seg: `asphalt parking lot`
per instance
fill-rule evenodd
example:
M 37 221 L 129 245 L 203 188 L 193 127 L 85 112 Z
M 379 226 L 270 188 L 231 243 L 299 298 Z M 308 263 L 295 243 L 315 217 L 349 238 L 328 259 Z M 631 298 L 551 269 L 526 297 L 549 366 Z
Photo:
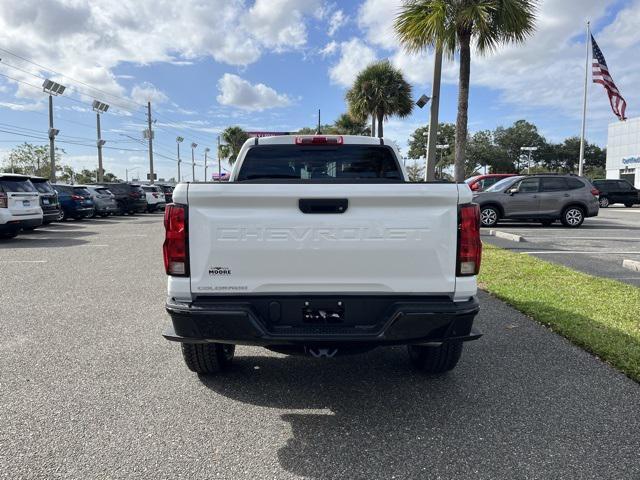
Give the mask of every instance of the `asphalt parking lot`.
M 544 227 L 538 223 L 520 223 L 504 221 L 492 229 L 499 231 L 523 236 L 525 241 L 517 242 L 489 236 L 489 229 L 483 229 L 483 241 L 524 254 L 530 254 L 548 261 L 556 262 L 593 275 L 611 278 L 640 287 L 640 273 L 621 267 L 624 259 L 640 261 L 640 207 L 626 208 L 617 206 L 601 209 L 597 217 L 587 218 L 582 226 L 576 229 L 565 228 L 558 221 L 549 227 Z
M 365 355 L 324 360 L 283 356 L 258 348 L 238 347 L 235 367 L 224 375 L 202 379 L 186 370 L 177 347 L 160 337 L 167 320 L 164 308 L 165 279 L 161 260 L 162 223 L 160 214 L 53 225 L 0 244 L 0 277 L 2 281 L 0 348 L 0 478 L 89 478 L 358 479 L 461 479 L 640 478 L 640 386 L 558 336 L 487 295 L 481 294 L 482 310 L 477 324 L 486 336 L 468 345 L 458 369 L 441 377 L 427 377 L 410 370 L 403 348 L 379 349 Z M 621 235 L 617 219 L 601 219 Z M 593 229 L 570 231 L 581 235 Z

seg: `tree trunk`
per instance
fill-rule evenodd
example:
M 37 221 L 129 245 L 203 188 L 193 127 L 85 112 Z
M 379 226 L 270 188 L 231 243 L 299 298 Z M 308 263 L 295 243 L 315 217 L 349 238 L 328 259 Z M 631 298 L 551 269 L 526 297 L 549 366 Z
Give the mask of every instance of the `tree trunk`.
M 380 112 L 378 114 L 378 137 L 381 138 L 384 136 L 383 131 L 383 126 L 384 114 Z
M 376 136 L 376 117 L 374 113 L 372 113 L 371 116 L 371 136 L 374 137 Z
M 456 125 L 455 152 L 454 175 L 455 182 L 462 182 L 465 178 L 465 163 L 468 127 L 468 108 L 469 96 L 470 74 L 470 64 L 471 58 L 470 45 L 471 37 L 470 32 L 461 32 L 458 34 L 460 47 L 460 63 L 459 78 L 458 107 Z

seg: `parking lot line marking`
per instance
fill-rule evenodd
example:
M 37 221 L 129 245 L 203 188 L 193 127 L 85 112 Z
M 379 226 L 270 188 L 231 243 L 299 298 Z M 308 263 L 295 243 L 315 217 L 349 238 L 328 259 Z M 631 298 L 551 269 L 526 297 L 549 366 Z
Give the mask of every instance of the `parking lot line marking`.
M 610 255 L 621 255 L 625 254 L 630 255 L 640 255 L 640 251 L 630 252 L 613 252 L 591 251 L 580 251 L 550 250 L 545 251 L 530 251 L 518 252 L 521 254 L 587 254 Z
M 109 247 L 109 245 L 105 244 L 86 244 L 82 245 L 77 245 L 80 247 Z
M 0 263 L 46 263 L 49 261 L 45 260 L 0 260 Z
M 640 241 L 640 238 L 624 238 L 602 237 L 564 237 L 550 236 L 552 235 L 546 236 L 547 235 L 539 236 L 535 236 L 527 235 L 527 239 L 544 239 L 548 238 L 553 239 L 559 239 L 564 240 L 568 239 L 589 240 L 602 240 L 625 241 Z

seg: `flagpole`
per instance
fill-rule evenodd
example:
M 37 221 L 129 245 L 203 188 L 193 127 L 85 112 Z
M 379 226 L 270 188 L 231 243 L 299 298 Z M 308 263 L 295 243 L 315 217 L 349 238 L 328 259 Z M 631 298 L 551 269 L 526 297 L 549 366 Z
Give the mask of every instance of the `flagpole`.
M 586 37 L 586 52 L 585 69 L 584 88 L 581 135 L 580 140 L 579 167 L 578 175 L 583 176 L 584 162 L 585 140 L 586 121 L 587 99 L 588 78 L 589 70 L 589 55 L 590 51 L 589 47 L 590 43 L 590 22 L 587 20 Z

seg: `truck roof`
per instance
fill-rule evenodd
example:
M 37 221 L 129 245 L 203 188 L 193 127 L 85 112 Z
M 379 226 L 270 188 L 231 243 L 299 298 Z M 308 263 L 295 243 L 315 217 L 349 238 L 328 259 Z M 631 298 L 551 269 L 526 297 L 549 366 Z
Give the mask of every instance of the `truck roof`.
M 272 145 L 276 144 L 280 145 L 289 144 L 295 144 L 297 138 L 313 138 L 342 139 L 341 144 L 348 144 L 373 145 L 389 145 L 394 146 L 394 143 L 388 139 L 368 136 L 352 135 L 318 134 L 294 134 L 292 135 L 287 135 L 264 137 L 255 137 L 247 140 L 246 144 L 251 145 Z

